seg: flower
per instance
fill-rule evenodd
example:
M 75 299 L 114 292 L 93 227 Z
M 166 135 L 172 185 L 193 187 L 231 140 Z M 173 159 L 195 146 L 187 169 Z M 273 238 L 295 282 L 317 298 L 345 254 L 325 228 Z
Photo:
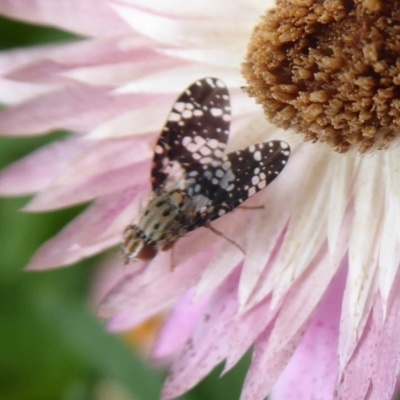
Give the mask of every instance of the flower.
M 93 38 L 82 41 L 3 53 L 0 57 L 2 100 L 14 105 L 0 114 L 0 131 L 7 135 L 38 134 L 57 128 L 70 129 L 76 133 L 17 162 L 0 176 L 0 189 L 3 194 L 36 193 L 26 210 L 49 210 L 91 200 L 95 203 L 39 250 L 28 268 L 43 269 L 67 265 L 118 243 L 123 229 L 138 213 L 149 192 L 148 174 L 155 138 L 176 95 L 197 78 L 216 76 L 227 83 L 232 97 L 233 117 L 230 150 L 275 138 L 289 141 L 293 154 L 279 179 L 247 203 L 264 209 L 236 211 L 214 222 L 217 228 L 245 248 L 245 253 L 203 228 L 177 242 L 173 250 L 173 271 L 169 252 L 161 252 L 150 262 L 130 264 L 118 281 L 113 274 L 122 260 L 116 260 L 102 276 L 103 291 L 108 291 L 99 312 L 110 319 L 110 330 L 123 331 L 164 310 L 173 309 L 153 351 L 154 359 L 172 362 L 162 399 L 172 399 L 190 389 L 223 360 L 228 371 L 252 345 L 254 355 L 240 398 L 258 400 L 271 393 L 272 399 L 390 399 L 395 393 L 399 370 L 400 347 L 397 322 L 400 318 L 399 278 L 397 272 L 400 260 L 399 157 L 397 142 L 398 64 L 397 60 L 399 7 L 396 1 L 362 0 L 346 1 L 278 0 L 278 6 L 265 15 L 255 30 L 243 69 L 248 82 L 245 89 L 261 103 L 265 112 L 280 129 L 266 122 L 258 107 L 241 92 L 240 67 L 253 26 L 269 4 L 259 1 L 196 2 L 123 0 L 98 2 L 65 0 L 53 5 L 16 0 L 0 4 L 1 13 L 37 22 L 49 22 Z M 315 143 L 301 143 L 299 132 Z

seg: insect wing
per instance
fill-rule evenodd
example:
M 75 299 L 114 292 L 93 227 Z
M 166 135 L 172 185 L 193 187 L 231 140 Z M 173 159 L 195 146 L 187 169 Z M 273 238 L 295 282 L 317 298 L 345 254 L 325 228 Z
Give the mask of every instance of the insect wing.
M 153 191 L 157 193 L 165 189 L 171 181 L 184 181 L 189 171 L 197 171 L 198 176 L 203 170 L 203 165 L 208 164 L 214 160 L 222 158 L 229 135 L 230 115 L 230 105 L 229 94 L 226 87 L 222 81 L 216 78 L 205 78 L 195 82 L 184 91 L 174 104 L 167 121 L 161 133 L 155 148 L 151 177 Z
M 253 195 L 262 189 L 274 180 L 284 168 L 290 155 L 290 146 L 285 142 L 276 140 L 250 146 L 243 150 L 230 153 L 226 156 L 220 166 L 211 170 L 212 177 L 208 184 L 207 193 L 210 197 L 211 205 L 207 211 L 201 215 L 198 221 L 196 221 L 196 226 L 200 226 L 205 224 L 232 210 Z

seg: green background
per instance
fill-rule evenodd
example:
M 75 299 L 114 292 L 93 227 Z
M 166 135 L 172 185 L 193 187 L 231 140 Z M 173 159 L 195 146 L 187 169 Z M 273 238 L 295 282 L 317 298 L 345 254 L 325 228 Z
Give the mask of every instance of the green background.
M 158 400 L 165 375 L 155 371 L 118 337 L 107 333 L 102 322 L 97 320 L 88 309 L 87 302 L 94 273 L 101 256 L 64 269 L 37 273 L 24 272 L 24 267 L 39 246 L 58 231 L 85 207 L 80 207 L 43 214 L 31 214 L 18 211 L 28 202 L 28 198 L 16 199 L 0 198 L 0 400 L 82 400 L 86 399 L 105 400 Z M 72 39 L 70 34 L 49 28 L 28 25 L 0 18 L 0 50 L 29 46 L 40 43 Z M 245 372 L 249 363 L 248 356 L 237 367 L 223 378 L 219 378 L 220 367 L 208 378 L 181 399 L 233 399 L 238 399 Z M 65 134 L 65 132 L 57 132 L 44 137 L 28 138 L 0 137 L 0 169 L 24 155 Z M 107 394 L 107 388 L 117 386 L 121 392 L 120 396 Z

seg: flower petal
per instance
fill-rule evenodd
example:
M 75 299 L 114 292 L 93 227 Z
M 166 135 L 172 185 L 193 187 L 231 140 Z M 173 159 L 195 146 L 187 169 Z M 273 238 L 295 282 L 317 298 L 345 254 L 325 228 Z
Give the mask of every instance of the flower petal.
M 325 295 L 314 316 L 301 343 L 281 375 L 270 396 L 272 400 L 307 400 L 311 399 L 326 400 L 332 399 L 337 376 L 337 365 L 334 361 L 337 357 L 338 338 L 341 306 L 341 294 L 343 293 L 346 273 L 342 271 L 341 276 L 336 277 Z
M 289 361 L 298 345 L 301 342 L 302 334 L 300 333 L 293 337 L 289 345 L 276 352 L 270 353 L 272 349 L 269 349 L 268 344 L 270 329 L 267 328 L 259 337 L 255 343 L 253 353 L 252 363 L 246 377 L 240 400 L 264 400 L 266 396 L 271 390 L 277 379 Z M 267 363 L 265 359 L 270 360 Z
M 27 211 L 39 211 L 56 209 L 86 202 L 102 196 L 133 187 L 144 186 L 148 181 L 148 172 L 150 168 L 150 162 L 146 161 L 140 163 L 122 167 L 102 173 L 92 177 L 80 179 L 68 185 L 53 185 L 42 191 L 29 202 L 25 209 Z
M 313 170 L 308 168 L 302 183 L 302 189 L 296 198 L 287 232 L 281 249 L 280 250 L 281 266 L 278 271 L 272 271 L 271 284 L 274 288 L 273 293 L 273 305 L 280 301 L 282 297 L 305 270 L 318 251 L 320 250 L 325 239 L 325 235 L 327 224 L 327 215 L 324 211 L 326 207 L 329 192 L 320 189 L 325 184 L 326 174 L 326 170 L 329 164 L 326 154 L 313 152 L 314 160 L 312 160 Z M 312 198 L 312 203 L 308 200 Z
M 105 36 L 126 34 L 131 31 L 121 18 L 118 17 L 104 0 L 82 0 L 78 2 L 69 0 L 59 0 L 55 2 L 44 0 L 21 0 L 17 1 L 9 0 L 3 0 L 0 4 L 0 11 L 2 14 L 12 18 L 21 19 L 32 23 L 45 24 L 56 26 L 84 35 L 95 36 Z
M 30 135 L 41 134 L 58 129 L 66 129 L 80 131 L 87 131 L 93 129 L 99 124 L 124 112 L 141 106 L 152 99 L 136 95 L 124 95 L 116 96 L 110 94 L 108 89 L 78 86 L 56 91 L 11 108 L 0 112 L 0 131 L 5 135 Z
M 148 104 L 144 103 L 140 108 L 124 113 L 101 124 L 87 135 L 87 139 L 95 139 L 127 137 L 131 137 L 148 133 L 159 132 L 165 122 L 172 103 L 174 99 L 172 96 L 165 96 L 159 95 L 157 101 L 150 101 Z M 156 108 L 157 113 L 153 113 Z
M 382 302 L 379 296 L 377 296 L 371 313 L 369 317 L 357 349 L 354 353 L 347 366 L 341 384 L 339 394 L 342 398 L 361 399 L 365 399 L 368 392 L 368 399 L 373 400 L 391 400 L 400 370 L 400 336 L 398 333 L 400 328 L 399 324 L 400 320 L 400 283 L 399 276 L 397 275 L 389 303 L 388 303 L 386 319 L 384 319 Z
M 63 77 L 87 84 L 98 86 L 110 86 L 123 85 L 135 80 L 140 79 L 149 74 L 155 74 L 161 71 L 165 74 L 169 69 L 173 68 L 183 63 L 175 59 L 163 57 L 160 54 L 154 53 L 150 56 L 142 57 L 140 61 L 114 64 L 87 66 L 76 68 L 70 68 L 65 71 L 60 71 L 56 76 Z
M 234 51 L 226 45 L 217 48 L 214 44 L 212 48 L 202 49 L 174 49 L 176 48 L 159 49 L 159 53 L 182 60 L 185 60 L 218 67 L 231 68 L 232 66 L 241 62 L 242 56 L 240 52 Z
M 225 358 L 228 347 L 228 342 L 226 338 L 229 334 L 233 316 L 234 316 L 237 310 L 236 288 L 240 271 L 236 270 L 221 286 L 210 299 L 202 318 L 199 321 L 190 338 L 184 347 L 182 352 L 174 362 L 164 387 L 161 398 L 163 400 L 172 399 L 182 394 L 191 388 L 203 378 L 218 364 Z
M 344 157 L 340 154 L 330 154 L 330 160 L 329 177 L 327 177 L 327 181 L 331 185 L 329 202 L 328 225 L 328 243 L 330 251 L 333 250 L 337 242 L 341 227 L 347 207 L 352 195 L 352 183 L 358 161 L 357 155 L 354 156 L 350 154 L 348 157 Z
M 267 329 L 267 326 L 271 324 L 268 328 L 269 333 L 272 329 L 272 325 L 271 323 L 279 309 L 271 310 L 270 307 L 271 300 L 268 298 L 263 301 L 244 314 L 236 317 L 229 341 L 229 349 L 223 373 L 224 373 L 231 369 L 240 360 L 253 344 L 261 333 Z
M 166 16 L 145 11 L 139 8 L 121 3 L 111 3 L 119 15 L 136 30 L 157 42 L 175 46 L 189 47 L 208 47 L 208 43 L 228 44 L 233 42 L 237 44 L 236 48 L 239 53 L 244 54 L 246 49 L 247 35 L 255 21 L 256 17 L 255 12 L 247 13 L 244 10 L 241 14 L 241 18 L 232 25 L 232 19 L 227 15 L 219 19 L 218 26 L 212 19 L 200 18 L 170 18 Z M 232 7 L 237 12 L 237 7 Z
M 237 246 L 244 247 L 247 229 L 247 219 L 243 218 L 244 213 L 248 213 L 250 210 L 242 210 L 238 209 L 233 212 L 217 220 L 212 222 L 212 227 L 218 231 L 224 236 L 221 238 L 222 244 L 221 248 L 210 261 L 210 262 L 196 286 L 196 298 L 202 297 L 220 285 L 231 273 L 246 256 Z M 216 239 L 216 234 L 212 233 Z M 235 243 L 234 245 L 231 241 Z
M 246 379 L 242 395 L 240 400 L 262 400 L 271 390 L 276 380 L 288 363 L 300 343 L 304 343 L 303 334 L 311 328 L 306 320 L 305 325 L 292 335 L 288 335 L 288 339 L 281 342 L 273 338 L 276 332 L 276 323 L 271 333 L 269 330 L 265 331 L 257 341 L 253 354 L 253 361 Z M 340 309 L 340 303 L 342 296 L 343 289 L 346 272 L 344 268 L 339 275 L 334 279 L 324 296 L 319 308 L 317 315 L 324 315 L 327 308 L 335 307 Z M 297 297 L 297 306 L 301 304 Z M 318 322 L 314 322 L 317 329 L 318 327 Z M 326 314 L 326 318 L 330 318 L 330 314 Z M 302 292 L 302 286 L 297 289 Z M 277 315 L 279 320 L 281 312 Z M 291 299 L 292 295 L 286 298 Z M 278 330 L 283 333 L 283 329 Z
M 387 171 L 385 174 L 388 178 L 386 185 L 386 202 L 385 206 L 386 210 L 383 214 L 383 223 L 378 265 L 379 271 L 379 285 L 385 314 L 389 297 L 397 271 L 398 273 L 400 262 L 400 204 L 398 200 L 400 197 L 400 177 L 397 171 L 400 171 L 400 156 L 396 148 L 387 153 Z
M 189 337 L 198 320 L 205 314 L 205 308 L 209 300 L 208 295 L 196 302 L 193 302 L 193 290 L 189 290 L 188 292 L 183 294 L 174 307 L 159 335 L 154 347 L 152 354 L 152 359 L 158 360 L 169 359 L 180 349 L 181 349 Z
M 212 255 L 212 252 L 206 252 L 200 253 L 183 263 L 180 263 L 178 267 L 171 271 L 171 254 L 168 252 L 160 252 L 151 263 L 151 269 L 147 268 L 146 275 L 142 276 L 139 284 L 134 276 L 127 276 L 122 280 L 110 291 L 102 302 L 99 308 L 99 316 L 106 317 L 116 316 L 120 313 L 128 310 L 133 317 L 138 314 L 147 313 L 154 309 L 158 311 L 167 304 L 170 304 L 175 301 L 185 292 L 191 288 L 198 279 L 208 261 Z M 126 329 L 127 325 L 126 323 L 123 329 Z
M 354 213 L 349 244 L 349 276 L 344 298 L 343 317 L 343 323 L 341 329 L 340 352 L 340 371 L 342 371 L 354 350 L 365 324 L 379 287 L 377 264 L 379 253 L 380 237 L 382 226 L 382 215 L 385 190 L 383 177 L 381 173 L 383 161 L 381 153 L 377 153 L 370 159 L 363 158 L 360 163 L 358 177 L 355 184 L 354 205 Z
M 37 192 L 46 188 L 65 167 L 73 160 L 94 144 L 93 142 L 70 139 L 53 143 L 48 146 L 44 147 L 16 162 L 8 167 L 0 173 L 0 193 L 3 195 L 24 195 Z
M 191 63 L 187 63 L 176 67 L 170 68 L 168 75 L 163 72 L 149 74 L 126 85 L 119 88 L 115 93 L 167 93 L 171 92 L 175 94 L 180 92 L 183 87 L 187 86 L 188 82 L 193 82 L 199 79 L 199 77 L 216 76 L 225 82 L 228 87 L 238 87 L 243 83 L 243 79 L 236 69 L 195 64 Z M 174 78 L 172 82 L 170 78 L 172 74 Z
M 176 6 L 176 0 L 165 0 L 161 3 L 157 0 L 119 0 L 119 3 L 124 3 L 146 11 L 167 16 L 171 18 L 185 18 L 189 19 L 198 18 L 218 18 L 230 16 L 236 16 L 241 11 L 253 12 L 256 18 L 260 12 L 264 11 L 266 7 L 263 3 L 258 0 L 253 2 L 253 4 L 249 1 L 234 2 L 227 0 L 221 0 L 217 3 L 210 0 L 192 0 L 189 2 L 183 2 L 179 4 L 179 7 Z M 249 8 L 249 3 L 253 7 Z
M 38 96 L 41 96 L 49 93 L 56 89 L 56 88 L 50 85 L 45 85 L 28 83 L 24 82 L 16 82 L 8 79 L 0 78 L 0 103 L 7 105 L 16 105 L 25 101 L 28 101 Z
M 284 230 L 290 216 L 294 199 L 291 195 L 301 184 L 304 172 L 306 158 L 294 151 L 282 177 L 277 182 L 273 182 L 269 187 L 265 189 L 265 194 L 261 204 L 264 204 L 264 210 L 256 211 L 249 217 L 252 229 L 248 231 L 248 236 L 246 252 L 247 252 L 239 287 L 239 299 L 241 307 L 245 307 L 248 300 L 260 279 L 261 275 L 268 266 L 267 263 L 272 257 L 276 245 Z
M 143 136 L 137 137 L 96 141 L 90 140 L 80 140 L 81 143 L 86 145 L 86 151 L 66 166 L 53 182 L 53 186 L 64 186 L 76 183 L 78 181 L 94 177 L 115 170 L 144 162 L 150 160 L 153 154 L 153 150 L 155 139 L 153 136 Z M 150 177 L 150 167 L 147 175 Z M 131 183 L 135 184 L 133 178 Z
M 279 351 L 289 345 L 292 340 L 304 327 L 330 284 L 337 269 L 331 267 L 325 272 L 324 268 L 328 263 L 325 256 L 309 268 L 313 270 L 311 271 L 297 284 L 293 288 L 283 302 L 276 319 L 269 341 L 269 347 L 275 351 Z M 315 287 L 318 281 L 318 291 Z
M 101 239 L 103 234 L 121 212 L 125 208 L 129 206 L 137 195 L 137 189 L 131 189 L 120 193 L 119 192 L 99 200 L 85 211 L 68 225 L 58 234 L 43 245 L 36 253 L 30 262 L 27 268 L 29 270 L 40 270 L 52 268 L 61 267 L 78 261 L 112 246 L 118 243 L 120 239 L 120 235 L 109 238 Z

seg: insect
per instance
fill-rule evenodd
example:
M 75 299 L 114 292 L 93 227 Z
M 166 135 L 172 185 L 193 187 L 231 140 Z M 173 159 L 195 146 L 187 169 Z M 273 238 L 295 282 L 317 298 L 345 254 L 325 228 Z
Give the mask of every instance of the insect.
M 210 222 L 229 212 L 274 180 L 286 165 L 290 154 L 289 145 L 285 142 L 276 140 L 249 146 L 245 149 L 225 154 L 225 149 L 229 135 L 230 117 L 230 102 L 228 90 L 223 82 L 216 78 L 208 77 L 197 81 L 187 88 L 175 102 L 156 144 L 151 172 L 152 196 L 138 223 L 129 225 L 123 233 L 122 251 L 126 262 L 137 259 L 146 260 L 154 257 L 158 250 L 169 250 L 179 238 L 199 227 L 210 227 L 214 232 L 220 233 L 211 228 Z

